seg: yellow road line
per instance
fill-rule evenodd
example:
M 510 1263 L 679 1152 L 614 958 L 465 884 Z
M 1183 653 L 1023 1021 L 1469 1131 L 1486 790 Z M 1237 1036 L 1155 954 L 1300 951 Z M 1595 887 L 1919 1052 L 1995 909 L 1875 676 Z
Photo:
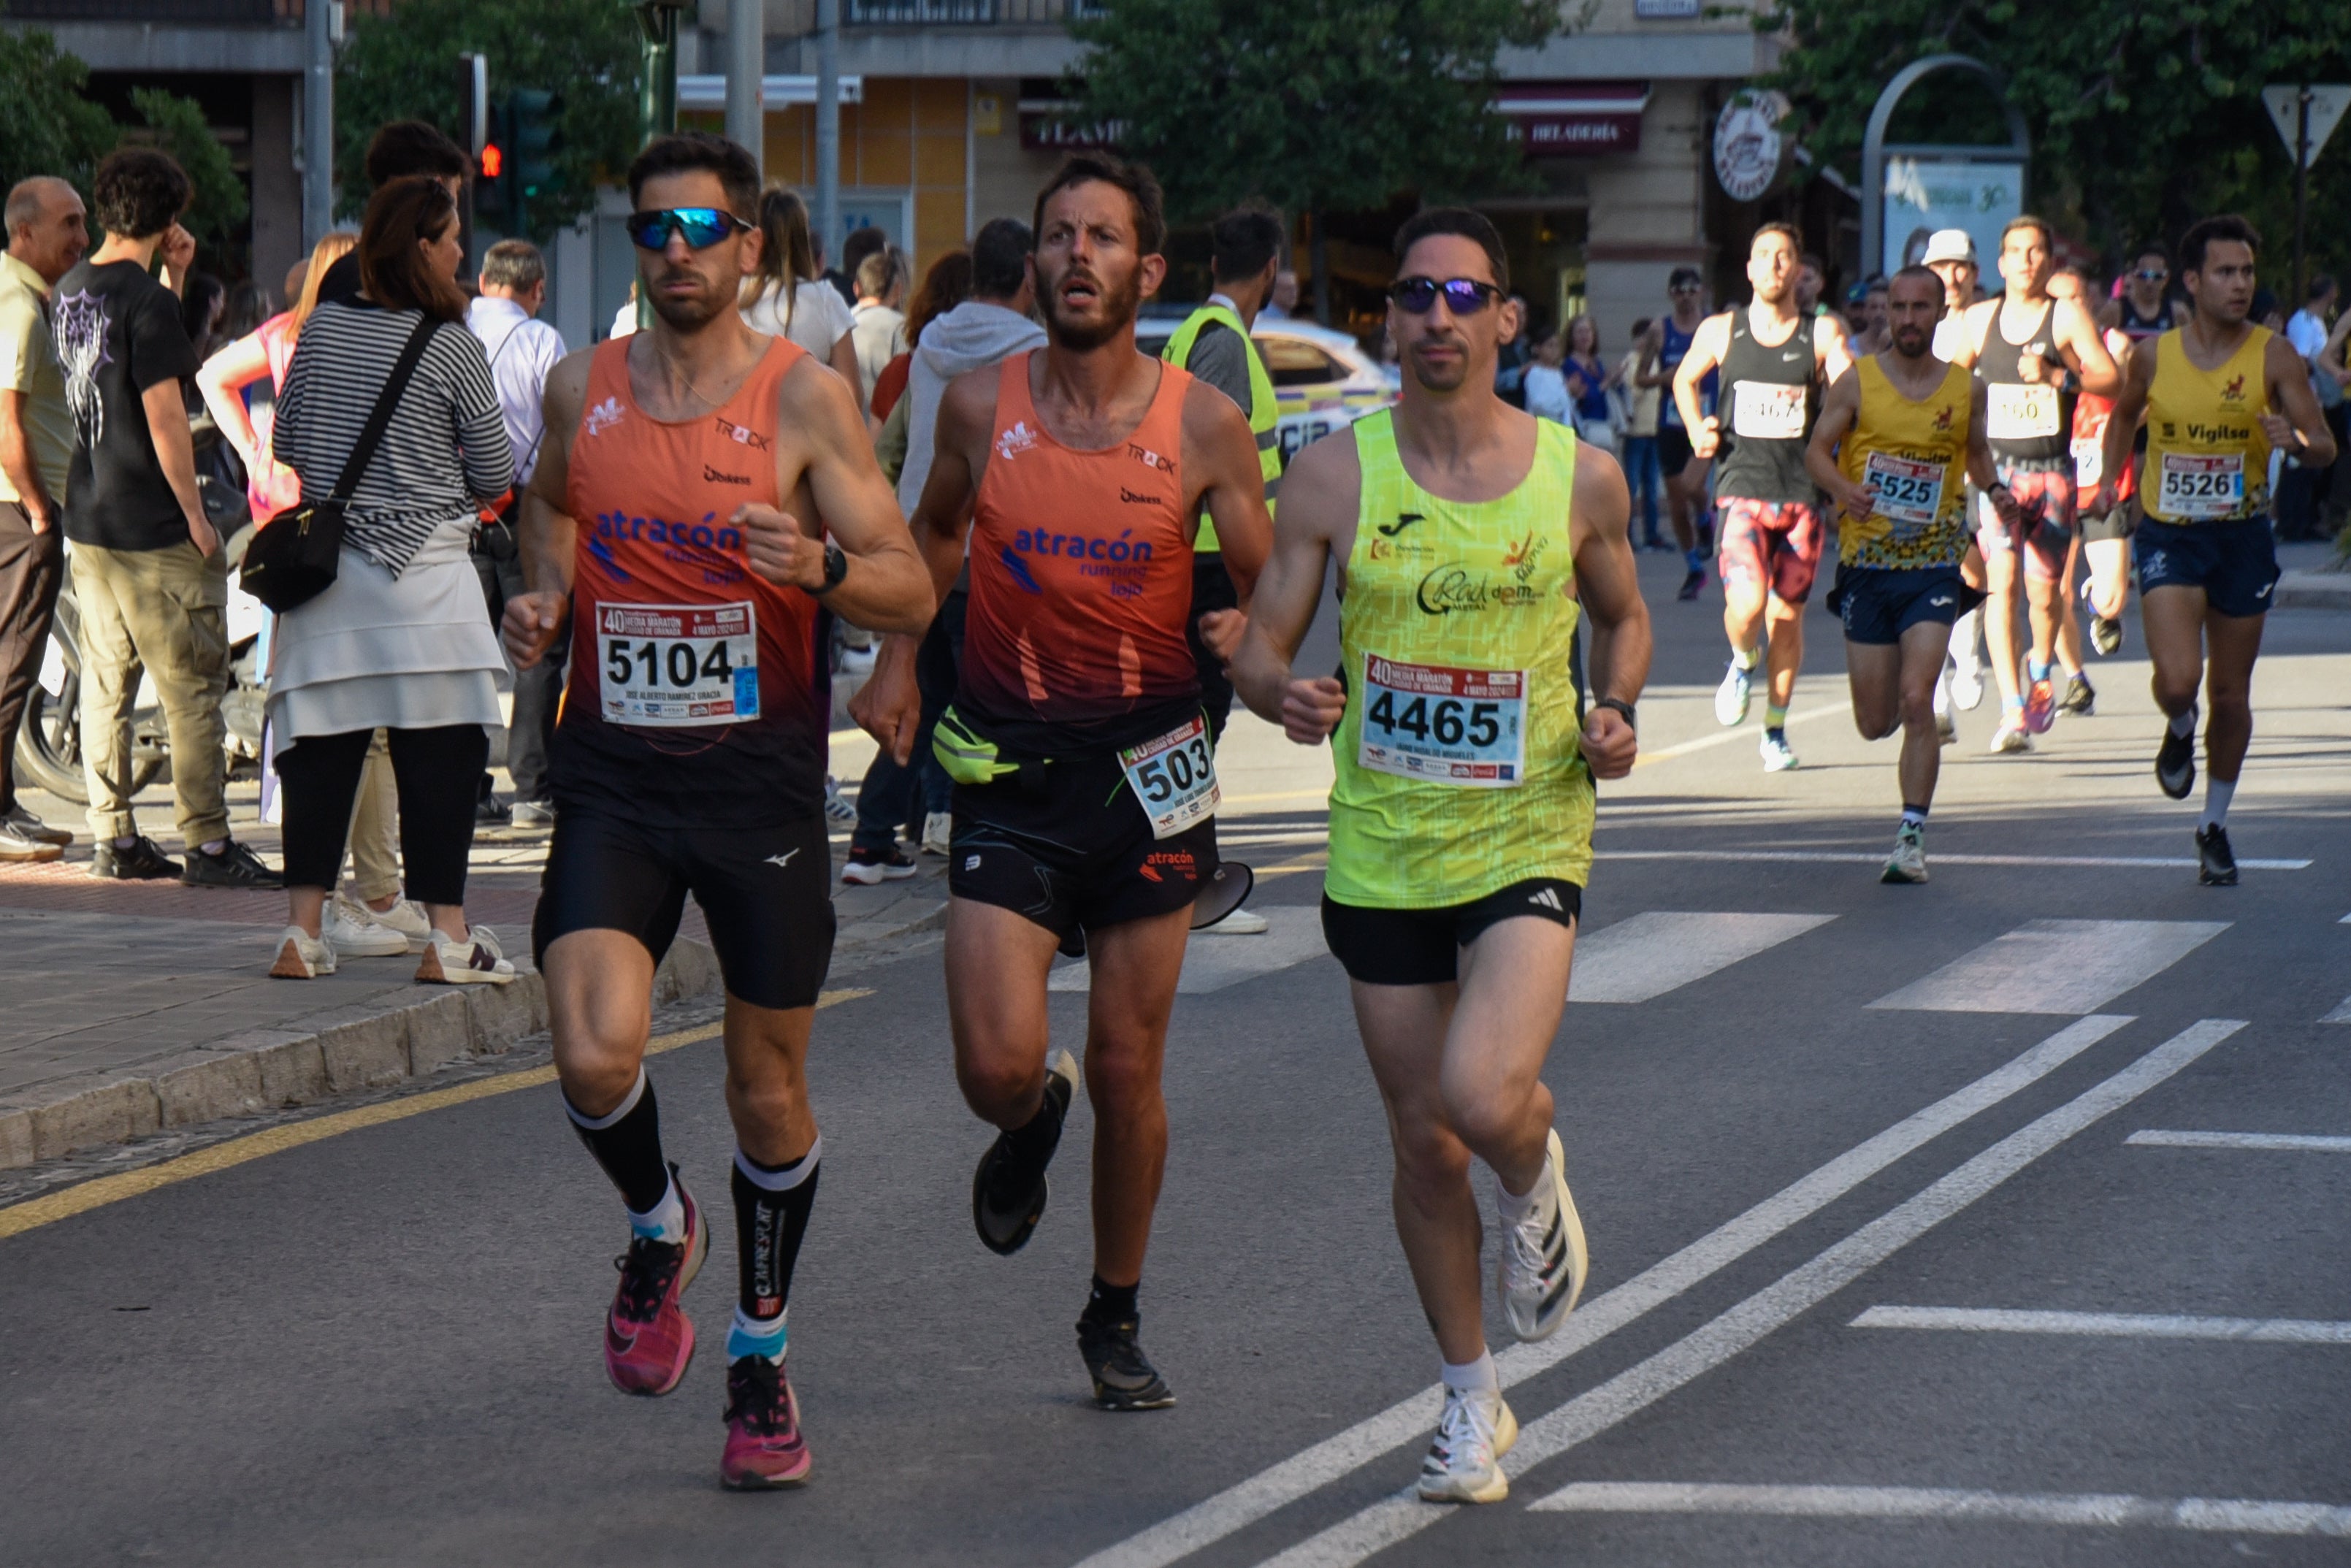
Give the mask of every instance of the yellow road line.
M 1328 854 L 1312 854 L 1269 867 L 1253 869 L 1253 876 L 1258 880 L 1303 872 L 1324 870 L 1327 865 Z M 0 1211 L 0 1222 L 5 1222 L 5 1211 Z
M 277 1126 L 242 1138 L 229 1140 L 144 1167 L 89 1181 L 0 1209 L 0 1239 L 166 1186 L 350 1132 L 553 1082 L 557 1073 L 550 1064 Z M 723 1025 L 715 1022 L 651 1039 L 645 1054 L 656 1054 L 718 1037 Z M 816 1006 L 820 1009 L 872 994 L 869 988 L 823 991 Z

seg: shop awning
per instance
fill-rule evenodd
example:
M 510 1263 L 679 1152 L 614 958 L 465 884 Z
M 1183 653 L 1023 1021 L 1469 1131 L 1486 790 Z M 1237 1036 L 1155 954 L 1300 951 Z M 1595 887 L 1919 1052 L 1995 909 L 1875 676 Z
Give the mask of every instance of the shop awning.
M 1645 80 L 1508 81 L 1496 98 L 1496 110 L 1510 118 L 1530 157 L 1583 156 L 1631 152 L 1639 148 L 1642 114 L 1650 98 L 1650 84 Z

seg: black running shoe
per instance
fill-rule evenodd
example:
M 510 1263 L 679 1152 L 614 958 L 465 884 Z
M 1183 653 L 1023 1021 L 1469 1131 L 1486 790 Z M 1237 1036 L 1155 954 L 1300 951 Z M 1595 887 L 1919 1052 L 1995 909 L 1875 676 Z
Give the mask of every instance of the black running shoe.
M 1014 1152 L 1011 1134 L 1002 1132 L 984 1155 L 975 1173 L 972 1197 L 973 1220 L 980 1240 L 992 1251 L 1007 1257 L 1023 1248 L 1041 1218 L 1049 1195 L 1047 1170 L 1077 1085 L 1078 1067 L 1065 1050 L 1047 1071 L 1044 1094 L 1060 1114 L 1052 1146 L 1030 1170 Z
M 2085 673 L 2077 673 L 2069 677 L 2064 694 L 2058 706 L 2060 711 L 2070 716 L 2087 717 L 2094 714 L 2096 693 Z
M 280 873 L 266 867 L 247 845 L 231 839 L 218 853 L 207 853 L 199 846 L 190 850 L 179 879 L 184 885 L 274 891 L 284 886 Z
M 1165 1408 L 1175 1405 L 1176 1397 L 1139 1344 L 1139 1320 L 1133 1319 L 1113 1322 L 1081 1316 L 1077 1325 L 1080 1350 L 1091 1375 L 1097 1407 L 1113 1411 L 1135 1411 Z
M 2123 629 L 2119 618 L 2094 615 L 2092 619 L 2091 629 L 2093 645 L 2101 655 L 2112 655 L 2119 650 L 2123 642 Z
M 2217 823 L 2208 828 L 2199 828 L 2196 835 L 2199 866 L 2199 884 L 2209 886 L 2234 886 L 2239 881 L 2238 870 L 2224 826 Z
M 2176 733 L 2167 727 L 2155 764 L 2156 779 L 2165 794 L 2174 800 L 2183 800 L 2191 792 L 2196 778 L 2194 730 L 2184 736 Z
M 110 840 L 101 839 L 95 847 L 89 874 L 93 878 L 102 880 L 160 880 L 182 876 L 183 865 L 168 857 L 152 841 L 141 834 L 128 848 L 118 848 Z
M 1702 569 L 1692 569 L 1687 574 L 1677 595 L 1677 600 L 1686 601 L 1696 601 L 1703 590 L 1706 580 L 1706 571 Z

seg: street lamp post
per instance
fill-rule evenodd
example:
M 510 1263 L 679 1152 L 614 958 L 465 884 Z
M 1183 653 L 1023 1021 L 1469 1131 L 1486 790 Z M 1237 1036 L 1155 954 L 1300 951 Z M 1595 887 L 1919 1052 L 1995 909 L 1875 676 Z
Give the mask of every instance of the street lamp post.
M 839 44 L 841 0 L 818 0 L 818 78 L 815 126 L 817 172 L 817 228 L 820 250 L 827 266 L 831 263 L 831 246 L 840 242 L 840 179 Z
M 641 87 L 639 105 L 639 147 L 675 129 L 677 96 L 676 41 L 679 16 L 689 0 L 632 0 L 631 7 L 641 32 Z M 640 330 L 650 327 L 652 319 L 650 296 L 640 288 L 637 302 L 637 320 Z

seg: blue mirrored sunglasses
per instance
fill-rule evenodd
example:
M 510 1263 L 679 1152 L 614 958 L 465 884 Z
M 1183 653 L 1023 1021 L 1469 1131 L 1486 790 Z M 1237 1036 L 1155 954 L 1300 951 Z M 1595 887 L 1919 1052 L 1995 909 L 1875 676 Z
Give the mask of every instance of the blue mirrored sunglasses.
M 683 207 L 639 211 L 629 214 L 625 227 L 635 246 L 649 250 L 664 249 L 673 230 L 682 235 L 689 247 L 697 250 L 710 246 L 736 233 L 748 230 L 753 226 L 726 210 L 708 207 Z
M 1388 290 L 1389 295 L 1404 310 L 1416 315 L 1427 313 L 1434 306 L 1441 291 L 1450 313 L 1458 317 L 1476 314 L 1501 297 L 1501 290 L 1491 283 L 1460 277 L 1440 282 L 1420 275 L 1396 278 Z

